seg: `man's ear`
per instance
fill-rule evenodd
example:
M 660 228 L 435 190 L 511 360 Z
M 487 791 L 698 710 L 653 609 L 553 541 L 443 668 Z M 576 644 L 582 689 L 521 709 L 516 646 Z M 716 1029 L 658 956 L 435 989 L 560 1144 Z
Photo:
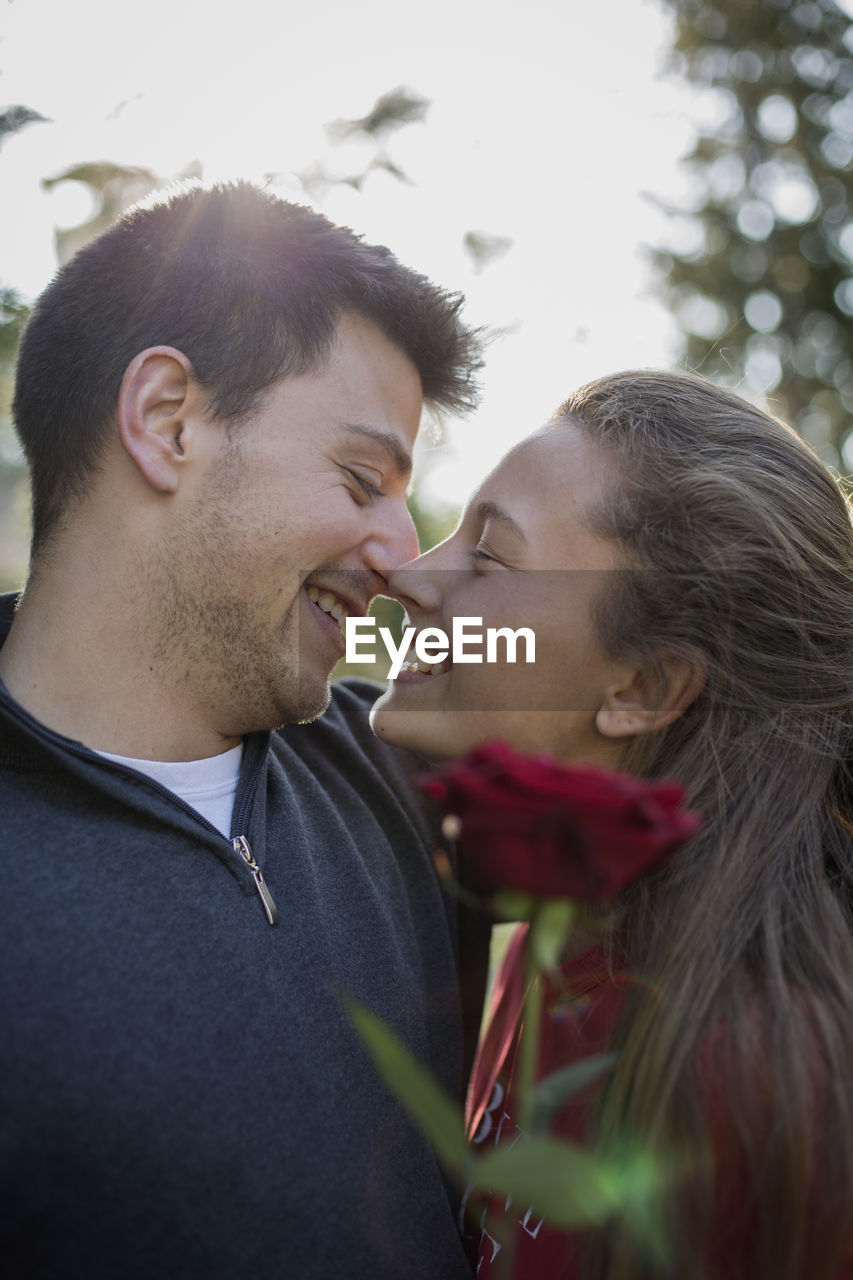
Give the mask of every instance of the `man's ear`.
M 117 408 L 118 433 L 123 447 L 149 485 L 159 493 L 173 493 L 177 490 L 184 461 L 189 425 L 193 415 L 203 412 L 203 397 L 189 360 L 183 353 L 173 347 L 159 346 L 141 351 L 126 368 L 120 389 Z
M 608 687 L 596 715 L 595 724 L 599 733 L 608 738 L 632 737 L 656 731 L 677 720 L 699 695 L 707 679 L 707 661 L 699 651 L 691 649 L 659 653 L 652 671 L 633 667 L 621 681 Z

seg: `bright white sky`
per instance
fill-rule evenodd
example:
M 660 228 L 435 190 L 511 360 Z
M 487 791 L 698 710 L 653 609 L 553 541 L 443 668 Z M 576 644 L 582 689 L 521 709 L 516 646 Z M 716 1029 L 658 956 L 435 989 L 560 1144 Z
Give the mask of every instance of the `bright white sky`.
M 672 24 L 658 0 L 313 0 L 0 0 L 0 103 L 28 105 L 53 121 L 32 125 L 7 142 L 0 155 L 0 278 L 32 298 L 55 271 L 54 227 L 84 222 L 92 212 L 85 188 L 68 182 L 46 193 L 39 181 L 82 161 L 103 159 L 150 168 L 169 179 L 198 159 L 205 180 L 302 171 L 330 150 L 322 125 L 336 118 L 364 116 L 380 94 L 404 84 L 432 102 L 426 123 L 404 127 L 390 143 L 391 154 L 413 181 L 407 186 L 382 173 L 370 176 L 361 192 L 333 187 L 320 206 L 329 216 L 390 247 L 404 262 L 467 294 L 469 319 L 505 330 L 489 351 L 483 406 L 475 420 L 451 429 L 441 455 L 430 459 L 425 498 L 458 503 L 507 447 L 536 427 L 575 386 L 619 367 L 672 364 L 679 338 L 654 289 L 641 246 L 661 239 L 664 221 L 645 195 L 674 197 L 684 189 L 676 164 L 690 142 L 692 102 L 684 89 L 661 76 Z M 477 274 L 462 246 L 471 228 L 513 238 L 513 249 Z M 306 200 L 292 176 L 281 194 Z

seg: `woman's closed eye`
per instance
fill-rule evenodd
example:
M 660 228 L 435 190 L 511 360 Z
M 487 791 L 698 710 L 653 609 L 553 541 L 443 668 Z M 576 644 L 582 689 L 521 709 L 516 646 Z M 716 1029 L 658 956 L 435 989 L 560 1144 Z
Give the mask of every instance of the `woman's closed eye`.
M 470 553 L 472 560 L 484 567 L 488 563 L 494 564 L 499 566 L 503 563 L 480 541 L 476 546 L 472 548 Z

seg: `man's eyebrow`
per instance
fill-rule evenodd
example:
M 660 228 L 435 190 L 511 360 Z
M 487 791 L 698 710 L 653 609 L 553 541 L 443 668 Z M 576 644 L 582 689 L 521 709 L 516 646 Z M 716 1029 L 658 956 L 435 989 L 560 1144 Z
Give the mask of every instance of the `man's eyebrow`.
M 493 501 L 485 500 L 479 503 L 476 508 L 476 514 L 479 521 L 484 524 L 489 520 L 498 521 L 510 532 L 521 541 L 526 541 L 526 537 L 519 523 L 503 508 Z
M 401 477 L 406 478 L 411 475 L 413 467 L 412 457 L 395 434 L 362 424 L 347 422 L 343 424 L 346 430 L 367 438 L 376 443 L 385 454 Z

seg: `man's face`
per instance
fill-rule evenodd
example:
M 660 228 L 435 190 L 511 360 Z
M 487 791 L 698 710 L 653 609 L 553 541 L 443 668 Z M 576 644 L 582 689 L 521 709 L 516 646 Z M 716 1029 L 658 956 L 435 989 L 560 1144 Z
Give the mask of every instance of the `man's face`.
M 162 657 L 185 666 L 182 677 L 205 720 L 226 738 L 317 717 L 329 703 L 329 674 L 345 647 L 336 613 L 365 614 L 369 600 L 382 588 L 388 572 L 417 553 L 417 537 L 404 500 L 422 405 L 421 381 L 414 365 L 369 322 L 353 315 L 340 320 L 328 362 L 310 374 L 286 378 L 271 389 L 254 418 L 234 428 L 229 440 L 221 423 L 209 426 L 220 433 L 212 459 L 181 510 L 178 532 L 163 553 L 160 578 L 168 585 L 163 601 Z

